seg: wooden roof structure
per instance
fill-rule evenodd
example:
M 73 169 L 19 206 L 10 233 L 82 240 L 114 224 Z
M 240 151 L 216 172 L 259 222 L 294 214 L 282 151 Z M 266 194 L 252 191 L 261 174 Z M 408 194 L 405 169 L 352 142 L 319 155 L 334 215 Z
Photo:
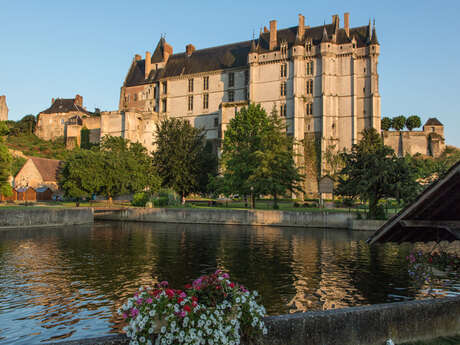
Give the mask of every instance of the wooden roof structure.
M 450 241 L 460 240 L 460 160 L 450 169 L 444 177 L 430 185 L 427 189 L 418 196 L 416 200 L 390 219 L 373 234 L 367 241 L 371 245 L 375 243 L 394 242 L 400 243 L 405 242 L 431 242 Z

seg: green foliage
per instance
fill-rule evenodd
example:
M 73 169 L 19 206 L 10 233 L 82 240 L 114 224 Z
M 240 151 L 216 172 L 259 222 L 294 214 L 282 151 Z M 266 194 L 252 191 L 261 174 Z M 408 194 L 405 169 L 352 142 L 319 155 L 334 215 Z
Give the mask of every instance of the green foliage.
M 206 147 L 204 139 L 204 132 L 200 129 L 194 128 L 188 121 L 174 118 L 164 120 L 157 124 L 155 141 L 156 147 L 153 161 L 159 175 L 162 179 L 162 186 L 174 189 L 183 197 L 193 192 L 205 192 L 208 181 L 209 175 L 215 175 L 217 171 L 217 162 L 215 157 L 210 154 L 209 146 Z
M 149 200 L 150 199 L 150 195 L 148 193 L 142 192 L 138 192 L 140 193 L 135 193 L 133 196 L 132 204 L 133 206 L 144 207 Z
M 387 197 L 394 197 L 399 200 L 410 201 L 416 196 L 421 187 L 415 182 L 416 177 L 414 171 L 404 158 L 398 158 L 390 147 L 385 146 L 380 136 L 374 128 L 364 130 L 362 140 L 357 144 L 353 145 L 351 153 L 342 153 L 345 163 L 344 168 L 340 171 L 339 182 L 336 191 L 337 194 L 347 197 L 356 198 L 369 202 L 369 214 L 370 218 L 374 219 L 379 216 L 378 203 L 380 199 Z
M 400 131 L 405 127 L 406 123 L 406 118 L 402 115 L 395 117 L 392 120 L 392 126 L 395 130 Z
M 60 187 L 64 192 L 65 196 L 70 198 L 79 199 L 92 196 L 100 191 L 104 178 L 104 162 L 102 161 L 100 152 L 84 150 L 74 150 L 62 167 L 59 176 L 59 183 Z
M 388 117 L 383 117 L 381 121 L 381 129 L 385 131 L 388 131 L 392 126 L 392 120 Z
M 46 141 L 39 138 L 33 134 L 29 135 L 21 134 L 15 135 L 10 133 L 7 139 L 6 144 L 9 148 L 23 152 L 27 156 L 32 156 L 55 159 L 61 160 L 65 160 L 69 155 L 70 151 L 66 149 L 63 138 L 58 138 L 54 141 Z
M 80 132 L 81 141 L 80 142 L 80 147 L 83 149 L 89 149 L 91 148 L 90 139 L 90 133 L 89 129 L 84 126 L 83 126 Z
M 414 168 L 417 178 L 423 180 L 423 182 L 431 182 L 438 178 L 443 177 L 451 167 L 455 164 L 460 161 L 460 149 L 453 146 L 447 146 L 443 153 L 437 158 L 422 156 L 421 154 L 417 154 L 413 156 L 407 154 L 405 158 L 408 164 Z
M 326 149 L 324 153 L 324 157 L 326 164 L 325 174 L 326 174 L 330 176 L 335 180 L 339 172 L 343 167 L 344 162 L 341 154 L 336 152 L 336 145 L 329 145 Z
M 20 120 L 16 122 L 10 121 L 7 122 L 10 124 L 10 134 L 17 136 L 20 135 L 31 135 L 34 133 L 37 121 L 35 116 L 31 115 L 26 115 Z
M 293 147 L 294 143 L 292 139 L 286 135 L 283 120 L 279 118 L 275 109 L 269 117 L 264 110 L 260 105 L 250 104 L 248 108 L 244 108 L 230 121 L 224 136 L 222 159 L 224 172 L 220 185 L 221 192 L 228 195 L 235 193 L 242 195 L 252 195 L 254 200 L 254 195 L 273 195 L 275 200 L 274 206 L 277 207 L 277 197 L 289 191 L 296 191 L 300 190 L 299 184 L 303 178 L 295 167 Z
M 11 176 L 16 176 L 16 175 L 24 165 L 26 163 L 27 159 L 23 157 L 15 156 L 13 156 L 11 167 Z
M 137 192 L 145 190 L 152 193 L 159 189 L 161 181 L 153 167 L 152 159 L 148 154 L 146 149 L 140 143 L 130 143 L 126 139 L 119 137 L 104 136 L 101 140 L 99 154 L 104 167 L 103 182 L 101 186 L 100 192 L 110 199 L 115 196 Z
M 10 130 L 6 122 L 7 121 L 0 121 L 0 136 L 5 136 L 9 134 Z
M 150 195 L 159 189 L 161 183 L 159 178 L 153 169 L 152 160 L 143 146 L 138 143 L 132 143 L 120 137 L 105 136 L 101 142 L 100 148 L 95 147 L 90 150 L 77 149 L 72 151 L 65 163 L 60 175 L 60 186 L 68 197 L 77 198 L 88 197 L 94 194 L 102 194 L 110 199 L 119 195 L 140 192 L 144 192 Z
M 413 115 L 408 117 L 405 124 L 409 131 L 411 131 L 415 128 L 419 128 L 421 125 L 421 121 L 420 117 L 416 115 Z
M 0 138 L 0 194 L 6 196 L 11 196 L 12 190 L 9 180 L 11 169 L 12 156 L 10 154 L 7 147 L 5 146 L 2 138 Z

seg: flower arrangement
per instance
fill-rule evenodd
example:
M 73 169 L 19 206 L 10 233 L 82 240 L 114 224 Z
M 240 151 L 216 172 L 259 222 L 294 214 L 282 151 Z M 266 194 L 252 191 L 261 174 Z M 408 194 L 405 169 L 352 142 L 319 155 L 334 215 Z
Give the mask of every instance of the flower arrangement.
M 191 344 L 195 345 L 204 344 L 215 345 L 226 344 L 233 345 L 240 344 L 242 338 L 249 340 L 260 334 L 268 334 L 264 322 L 265 308 L 257 302 L 258 296 L 257 291 L 250 292 L 244 286 L 230 281 L 228 273 L 218 270 L 214 274 L 202 276 L 185 286 L 183 290 L 169 289 L 168 282 L 164 281 L 152 288 L 141 287 L 138 292 L 121 307 L 118 312 L 128 324 L 123 329 L 131 340 L 130 345 L 150 345 Z
M 451 254 L 443 251 L 437 252 L 423 253 L 422 251 L 418 251 L 407 256 L 406 258 L 408 262 L 408 272 L 411 279 L 420 284 L 426 283 L 432 285 L 440 276 L 444 275 L 443 272 L 458 272 L 460 268 L 460 258 L 455 254 Z

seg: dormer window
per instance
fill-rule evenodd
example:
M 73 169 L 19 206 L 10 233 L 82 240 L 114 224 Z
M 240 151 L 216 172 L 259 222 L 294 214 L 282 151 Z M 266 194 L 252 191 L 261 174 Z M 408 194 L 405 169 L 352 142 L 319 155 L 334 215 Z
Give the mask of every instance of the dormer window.
M 311 52 L 312 47 L 312 43 L 313 42 L 309 41 L 305 43 L 305 51 L 307 52 Z

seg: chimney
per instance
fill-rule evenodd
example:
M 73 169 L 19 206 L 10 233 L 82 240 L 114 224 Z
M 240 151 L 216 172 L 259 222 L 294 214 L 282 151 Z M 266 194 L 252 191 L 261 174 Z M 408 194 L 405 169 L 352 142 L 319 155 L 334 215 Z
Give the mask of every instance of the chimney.
M 145 79 L 147 79 L 148 78 L 150 73 L 152 69 L 151 60 L 151 53 L 148 51 L 147 50 L 145 57 Z
M 80 107 L 83 107 L 83 97 L 77 94 L 75 97 L 74 102 L 74 104 Z
M 344 28 L 346 33 L 348 37 L 350 36 L 349 27 L 349 19 L 350 15 L 348 12 L 344 14 Z
M 186 52 L 187 56 L 191 56 L 192 54 L 195 50 L 195 49 L 194 45 L 190 44 L 189 43 L 186 47 Z
M 269 32 L 266 26 L 264 26 L 263 31 L 264 33 L 268 33 Z
M 55 98 L 52 98 L 51 101 L 51 105 L 53 105 L 55 101 Z
M 270 23 L 270 35 L 269 50 L 274 50 L 277 46 L 277 21 L 275 20 L 271 20 Z
M 140 61 L 141 60 L 141 56 L 138 54 L 136 54 L 134 59 L 136 60 L 134 61 Z
M 299 14 L 298 34 L 299 39 L 303 39 L 304 34 L 305 30 L 305 17 L 301 14 Z

